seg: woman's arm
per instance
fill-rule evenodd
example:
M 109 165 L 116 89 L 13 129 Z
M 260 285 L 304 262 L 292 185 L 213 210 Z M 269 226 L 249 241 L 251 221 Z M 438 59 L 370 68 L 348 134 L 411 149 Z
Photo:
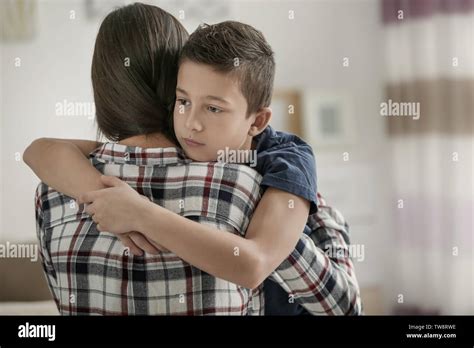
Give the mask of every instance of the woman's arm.
M 24 162 L 32 169 L 39 178 L 49 186 L 60 192 L 77 199 L 80 194 L 93 190 L 105 188 L 100 179 L 101 173 L 94 168 L 86 156 L 102 144 L 98 142 L 85 140 L 69 140 L 45 138 L 41 138 L 32 142 L 24 152 L 23 157 Z
M 245 238 L 213 227 L 195 222 L 142 199 L 139 194 L 126 184 L 117 178 L 104 176 L 103 179 L 111 188 L 88 193 L 82 196 L 80 201 L 90 203 L 86 210 L 98 224 L 97 229 L 120 234 L 136 229 L 147 237 L 172 251 L 185 261 L 210 274 L 248 288 L 254 288 L 261 284 L 288 256 L 294 248 L 303 230 L 308 217 L 309 202 L 297 196 L 272 188 L 268 188 L 259 203 L 249 225 Z

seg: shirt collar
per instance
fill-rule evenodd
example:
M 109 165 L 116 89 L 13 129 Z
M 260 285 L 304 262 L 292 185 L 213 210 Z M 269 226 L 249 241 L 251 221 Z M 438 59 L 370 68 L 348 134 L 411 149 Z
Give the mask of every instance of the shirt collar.
M 94 158 L 101 162 L 106 163 L 128 164 L 137 165 L 156 165 L 161 166 L 189 164 L 192 160 L 186 157 L 182 149 L 174 147 L 158 148 L 144 148 L 124 145 L 122 144 L 107 142 L 89 154 L 89 158 Z

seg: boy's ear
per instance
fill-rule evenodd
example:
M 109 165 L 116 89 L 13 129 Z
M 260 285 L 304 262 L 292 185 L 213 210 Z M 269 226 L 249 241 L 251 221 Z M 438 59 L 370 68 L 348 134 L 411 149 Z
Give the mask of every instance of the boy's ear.
M 262 108 L 256 112 L 255 119 L 249 130 L 248 134 L 251 136 L 255 136 L 261 133 L 268 125 L 271 119 L 272 114 L 272 110 L 268 107 L 263 107 L 265 108 Z

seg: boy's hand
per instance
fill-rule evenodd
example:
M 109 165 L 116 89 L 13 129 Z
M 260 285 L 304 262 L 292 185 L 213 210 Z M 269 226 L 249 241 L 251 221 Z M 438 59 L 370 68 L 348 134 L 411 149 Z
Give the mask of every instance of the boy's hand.
M 123 234 L 116 235 L 125 247 L 129 248 L 130 252 L 135 255 L 142 256 L 144 251 L 151 254 L 157 254 L 161 251 L 162 252 L 168 252 L 167 249 L 152 241 L 148 239 L 142 234 L 138 232 L 132 232 Z
M 100 231 L 105 231 L 117 234 L 121 234 L 137 230 L 137 218 L 141 209 L 146 202 L 143 197 L 126 183 L 118 178 L 111 176 L 101 176 L 101 181 L 110 188 L 88 192 L 79 196 L 78 204 L 87 203 L 86 212 L 91 215 L 93 220 L 97 223 L 97 229 Z

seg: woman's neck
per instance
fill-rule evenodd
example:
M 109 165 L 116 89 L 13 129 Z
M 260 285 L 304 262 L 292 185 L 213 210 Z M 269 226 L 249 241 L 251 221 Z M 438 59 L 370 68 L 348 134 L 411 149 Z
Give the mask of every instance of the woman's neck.
M 144 148 L 158 148 L 173 147 L 177 146 L 165 136 L 160 133 L 153 133 L 155 134 L 141 135 L 133 136 L 122 140 L 118 142 L 119 144 Z

